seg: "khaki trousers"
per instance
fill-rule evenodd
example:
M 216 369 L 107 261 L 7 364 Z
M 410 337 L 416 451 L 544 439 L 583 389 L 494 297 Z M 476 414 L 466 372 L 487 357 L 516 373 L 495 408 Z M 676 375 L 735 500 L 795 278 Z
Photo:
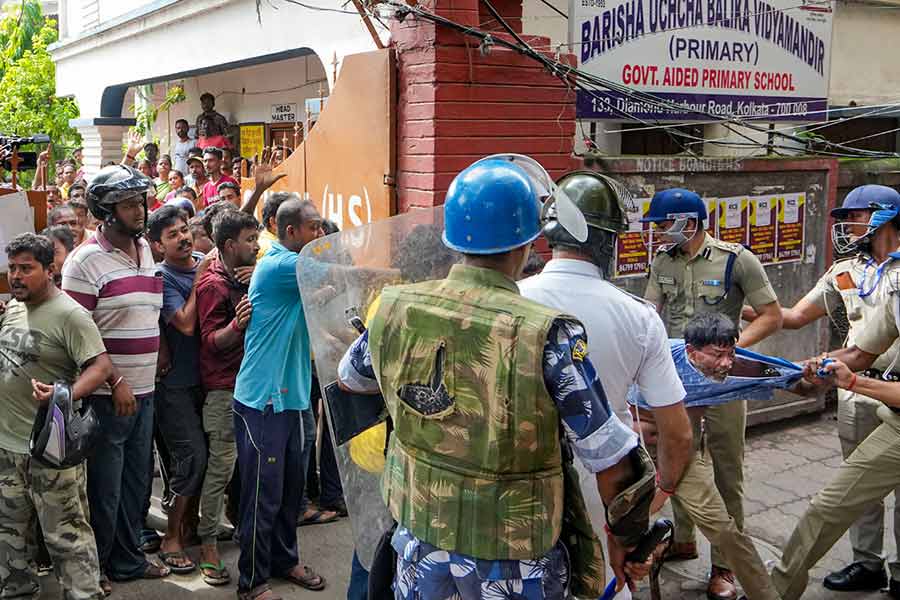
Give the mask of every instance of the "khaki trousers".
M 712 460 L 715 485 L 727 509 L 728 514 L 732 517 L 738 529 L 743 531 L 744 521 L 743 498 L 743 470 L 744 438 L 747 408 L 746 401 L 734 401 L 705 409 L 705 443 Z M 698 525 L 693 514 L 675 497 L 672 502 L 675 525 L 675 542 L 682 543 L 695 542 L 694 523 Z M 708 539 L 712 545 L 711 552 L 712 564 L 717 567 L 730 569 L 736 572 L 735 565 L 729 563 L 714 540 Z M 695 429 L 695 440 L 700 440 Z
M 844 390 L 838 390 L 839 399 L 837 412 L 839 436 L 843 459 L 848 458 L 856 449 L 882 422 L 876 414 L 877 409 L 882 405 L 879 401 Z M 879 500 L 870 506 L 848 530 L 853 550 L 853 562 L 861 562 L 873 570 L 881 570 L 884 560 L 883 547 L 885 514 L 883 501 Z M 894 507 L 894 537 L 897 547 L 900 548 L 900 503 Z M 895 498 L 900 498 L 897 488 L 894 489 Z
M 207 394 L 203 408 L 203 427 L 209 438 L 207 466 L 202 487 L 200 503 L 201 516 L 198 526 L 198 534 L 203 544 L 214 544 L 218 535 L 219 525 L 225 504 L 225 492 L 234 471 L 237 458 L 233 411 L 233 390 L 211 390 Z
M 701 532 L 720 553 L 722 558 L 732 569 L 749 600 L 778 600 L 778 596 L 750 537 L 738 526 L 714 484 L 714 470 L 709 453 L 697 452 L 685 472 L 672 498 L 673 504 L 677 501 L 683 511 L 696 525 Z
M 808 583 L 808 572 L 830 549 L 852 524 L 900 484 L 900 415 L 881 405 L 876 414 L 885 422 L 874 430 L 842 464 L 835 478 L 813 497 L 807 510 L 801 518 L 784 548 L 781 562 L 773 569 L 772 580 L 784 600 L 796 600 L 802 595 Z M 891 569 L 893 578 L 900 578 L 897 563 L 891 563 Z

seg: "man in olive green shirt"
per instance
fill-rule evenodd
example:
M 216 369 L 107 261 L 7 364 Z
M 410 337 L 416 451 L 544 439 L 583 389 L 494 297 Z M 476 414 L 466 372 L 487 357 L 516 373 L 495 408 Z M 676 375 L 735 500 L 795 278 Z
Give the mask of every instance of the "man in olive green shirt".
M 648 215 L 642 220 L 649 223 L 670 247 L 659 252 L 652 261 L 645 299 L 655 304 L 665 323 L 669 338 L 681 338 L 686 325 L 695 314 L 721 312 L 739 326 L 742 307 L 746 301 L 759 313 L 759 318 L 742 331 L 737 346 L 751 346 L 780 329 L 782 317 L 777 297 L 759 260 L 742 246 L 715 240 L 704 231 L 707 216 L 705 203 L 696 193 L 681 189 L 670 189 L 654 194 Z M 712 458 L 715 482 L 728 510 L 740 529 L 743 529 L 743 462 L 746 401 L 728 403 L 706 409 L 704 420 L 705 441 Z M 673 509 L 676 522 L 671 559 L 685 559 L 697 557 L 693 523 L 678 499 L 673 497 Z M 737 595 L 733 573 L 715 545 L 712 549 L 712 571 L 707 592 L 712 600 L 733 600 Z M 695 440 L 701 440 L 699 423 L 695 423 Z
M 52 393 L 52 384 L 57 381 L 72 383 L 72 400 L 77 401 L 91 393 L 111 375 L 112 367 L 98 330 L 89 314 L 78 304 L 54 285 L 53 243 L 46 237 L 28 233 L 15 237 L 6 247 L 9 264 L 8 277 L 13 298 L 0 318 L 0 524 L 0 588 L 5 596 L 39 593 L 40 587 L 29 565 L 26 540 L 35 515 L 39 520 L 44 538 L 67 599 L 101 599 L 100 571 L 94 535 L 87 518 L 84 472 L 83 466 L 61 470 L 49 469 L 29 459 L 29 439 L 39 403 L 47 403 Z

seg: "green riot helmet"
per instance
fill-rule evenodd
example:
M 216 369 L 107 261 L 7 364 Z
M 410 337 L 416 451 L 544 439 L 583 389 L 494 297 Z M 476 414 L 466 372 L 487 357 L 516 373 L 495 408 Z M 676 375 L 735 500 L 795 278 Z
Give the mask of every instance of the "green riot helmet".
M 551 248 L 571 248 L 589 256 L 604 274 L 608 274 L 614 258 L 617 235 L 628 230 L 628 220 L 627 213 L 634 210 L 634 200 L 630 192 L 619 182 L 605 175 L 591 171 L 581 170 L 565 174 L 557 181 L 558 193 L 564 194 L 581 211 L 588 226 L 588 239 L 581 243 L 564 228 L 556 217 L 556 212 L 551 200 L 545 203 L 543 233 Z

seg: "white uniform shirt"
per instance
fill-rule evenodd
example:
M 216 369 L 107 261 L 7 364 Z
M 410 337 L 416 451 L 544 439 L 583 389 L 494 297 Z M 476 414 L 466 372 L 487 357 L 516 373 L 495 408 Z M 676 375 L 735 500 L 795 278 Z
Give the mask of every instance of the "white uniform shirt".
M 519 287 L 523 296 L 576 317 L 582 322 L 587 332 L 589 356 L 599 376 L 611 407 L 623 423 L 632 423 L 626 400 L 628 389 L 634 384 L 651 407 L 664 407 L 682 401 L 686 394 L 672 359 L 668 339 L 663 322 L 652 306 L 629 295 L 603 279 L 600 269 L 595 265 L 586 261 L 570 259 L 553 259 L 547 263 L 542 273 L 519 282 Z

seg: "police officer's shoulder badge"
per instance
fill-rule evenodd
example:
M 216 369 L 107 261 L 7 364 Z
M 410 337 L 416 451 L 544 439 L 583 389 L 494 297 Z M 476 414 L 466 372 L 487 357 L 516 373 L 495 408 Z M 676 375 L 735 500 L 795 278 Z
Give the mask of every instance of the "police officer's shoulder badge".
M 588 348 L 586 343 L 584 339 L 578 339 L 575 343 L 572 349 L 572 355 L 574 361 L 582 362 L 587 356 L 588 352 Z
M 740 244 L 728 242 L 713 238 L 711 245 L 715 247 L 730 253 L 737 254 L 741 253 L 745 250 L 744 246 Z

